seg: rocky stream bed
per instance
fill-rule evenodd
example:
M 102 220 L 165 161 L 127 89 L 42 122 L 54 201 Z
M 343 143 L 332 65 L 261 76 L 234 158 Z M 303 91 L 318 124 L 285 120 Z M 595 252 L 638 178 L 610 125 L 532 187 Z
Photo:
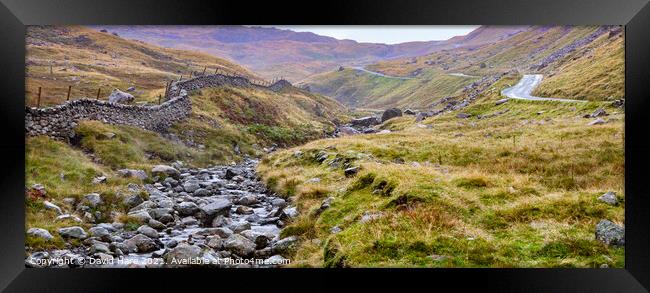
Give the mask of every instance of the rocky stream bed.
M 56 231 L 65 239 L 78 241 L 82 244 L 77 246 L 67 245 L 66 249 L 43 251 L 33 251 L 25 258 L 26 267 L 173 267 L 196 266 L 233 267 L 274 267 L 288 264 L 290 260 L 282 256 L 295 245 L 297 238 L 291 237 L 280 239 L 280 232 L 286 221 L 297 215 L 297 210 L 286 201 L 268 190 L 255 173 L 256 160 L 249 159 L 239 165 L 217 166 L 204 169 L 193 169 L 160 165 L 151 170 L 155 174 L 164 174 L 166 178 L 153 184 L 129 185 L 129 190 L 137 193 L 124 200 L 131 208 L 128 212 L 129 217 L 145 224 L 134 228 L 119 222 L 94 224 L 87 231 L 80 226 L 65 227 Z M 83 202 L 76 204 L 76 212 L 86 210 L 94 204 L 101 204 L 102 199 L 96 194 L 86 195 Z M 27 233 L 44 238 L 52 237 L 46 229 L 32 228 Z M 71 214 L 64 214 L 59 207 L 48 207 L 59 210 L 60 217 L 67 216 L 82 220 Z M 144 200 L 136 194 L 144 191 L 148 194 L 148 199 Z

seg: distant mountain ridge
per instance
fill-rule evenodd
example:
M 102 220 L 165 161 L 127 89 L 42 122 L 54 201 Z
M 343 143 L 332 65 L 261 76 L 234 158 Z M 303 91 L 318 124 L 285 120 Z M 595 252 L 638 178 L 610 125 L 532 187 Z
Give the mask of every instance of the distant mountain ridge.
M 362 43 L 351 40 L 340 40 L 307 32 L 299 32 L 268 27 L 228 26 L 98 26 L 94 29 L 106 29 L 123 37 L 135 39 L 161 46 L 180 49 L 197 50 L 234 61 L 268 78 L 283 76 L 293 82 L 302 80 L 311 75 L 332 70 L 341 65 L 362 65 L 384 60 L 425 55 L 439 50 L 461 46 L 476 46 L 495 41 L 519 31 L 520 27 L 501 27 L 497 29 L 482 27 L 465 36 L 458 36 L 446 41 L 411 42 L 396 44 Z

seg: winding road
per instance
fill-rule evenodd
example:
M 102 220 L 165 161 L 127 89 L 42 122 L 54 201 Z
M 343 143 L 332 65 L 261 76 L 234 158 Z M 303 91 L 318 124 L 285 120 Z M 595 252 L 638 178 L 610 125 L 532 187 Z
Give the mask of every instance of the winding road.
M 578 100 L 555 98 L 545 98 L 533 96 L 531 94 L 534 89 L 539 85 L 544 75 L 538 74 L 533 75 L 524 75 L 518 83 L 514 86 L 502 90 L 501 94 L 509 98 L 518 99 L 540 101 L 550 101 L 573 102 L 586 102 L 583 100 Z

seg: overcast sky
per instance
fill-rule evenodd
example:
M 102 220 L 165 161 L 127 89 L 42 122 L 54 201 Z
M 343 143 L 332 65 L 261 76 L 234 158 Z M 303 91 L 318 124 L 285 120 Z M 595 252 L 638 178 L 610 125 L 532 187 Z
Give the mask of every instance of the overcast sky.
M 328 36 L 340 39 L 351 39 L 360 42 L 366 42 L 392 44 L 416 41 L 446 40 L 452 37 L 466 34 L 479 27 L 477 26 L 444 26 L 441 25 L 437 26 L 272 26 L 281 29 L 288 29 L 300 32 L 312 32 L 319 35 Z

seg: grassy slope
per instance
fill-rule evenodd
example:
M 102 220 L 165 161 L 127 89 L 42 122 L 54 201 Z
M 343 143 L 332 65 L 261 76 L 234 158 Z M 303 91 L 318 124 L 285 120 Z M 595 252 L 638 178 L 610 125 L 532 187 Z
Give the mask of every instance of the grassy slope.
M 208 72 L 213 72 L 218 68 L 225 71 L 255 78 L 255 75 L 238 65 L 206 54 L 163 48 L 136 41 L 126 40 L 108 33 L 104 33 L 81 27 L 44 27 L 32 26 L 27 29 L 26 73 L 26 104 L 35 107 L 38 87 L 42 87 L 41 106 L 62 103 L 66 98 L 68 86 L 73 85 L 71 98 L 86 97 L 96 98 L 98 87 L 101 87 L 101 98 L 106 99 L 114 87 L 123 90 L 131 86 L 137 87 L 134 95 L 137 101 L 157 101 L 157 96 L 163 93 L 165 85 L 170 79 L 177 79 L 181 75 L 188 77 L 191 71 L 202 71 L 206 65 Z M 50 75 L 50 64 L 54 65 Z
M 624 40 L 621 36 L 609 41 L 607 33 L 592 44 L 588 52 L 577 52 L 571 55 L 566 63 L 553 71 L 551 76 L 546 77 L 535 91 L 534 94 L 547 97 L 567 97 L 573 99 L 596 100 L 607 100 L 625 98 L 624 81 L 625 63 Z
M 457 119 L 454 112 L 425 120 L 430 129 L 416 127 L 412 116 L 390 120 L 382 127 L 401 131 L 388 134 L 373 134 L 315 141 L 300 147 L 273 154 L 262 161 L 259 170 L 272 188 L 295 199 L 302 214 L 283 231 L 285 235 L 300 235 L 301 243 L 293 261 L 298 266 L 342 266 L 519 267 L 596 267 L 604 263 L 617 267 L 624 267 L 624 249 L 606 247 L 594 239 L 594 226 L 602 217 L 620 223 L 624 221 L 624 203 L 611 207 L 595 199 L 610 189 L 623 198 L 624 149 L 623 114 L 617 109 L 608 108 L 610 123 L 597 126 L 586 126 L 589 120 L 579 117 L 605 104 L 594 102 L 579 104 L 544 102 L 511 101 L 498 106 L 493 105 L 501 89 L 516 81 L 518 77 L 509 77 L 494 85 L 495 89 L 465 110 L 476 115 L 511 109 L 503 115 L 486 119 Z M 327 166 L 337 159 L 362 168 L 356 177 L 346 179 L 341 168 Z M 330 208 L 319 215 L 315 211 L 328 195 L 335 198 Z M 365 212 L 383 212 L 382 218 L 363 223 L 359 220 Z M 313 156 L 321 151 L 329 153 L 324 164 L 315 163 Z M 335 235 L 329 231 L 334 225 L 343 229 Z M 322 180 L 318 183 L 305 182 L 314 176 Z M 296 149 L 305 152 L 300 158 L 294 155 Z M 394 163 L 397 158 L 404 160 L 404 164 Z
M 321 93 L 333 97 L 347 105 L 371 108 L 386 108 L 391 106 L 424 108 L 438 99 L 455 94 L 465 86 L 477 79 L 447 75 L 438 71 L 426 71 L 415 79 L 408 80 L 384 77 L 352 69 L 346 69 L 342 71 L 335 71 L 324 73 L 313 77 L 304 83 L 309 85 L 312 91 Z
M 350 70 L 328 72 L 305 81 L 314 91 L 330 95 L 347 104 L 364 107 L 387 107 L 391 106 L 406 107 L 412 106 L 423 107 L 440 98 L 455 94 L 457 90 L 475 80 L 471 78 L 451 77 L 447 73 L 462 73 L 474 76 L 483 76 L 517 69 L 522 73 L 535 73 L 528 68 L 532 65 L 536 64 L 554 52 L 597 30 L 596 26 L 563 27 L 556 26 L 551 28 L 534 27 L 504 40 L 485 45 L 478 48 L 460 48 L 452 50 L 443 50 L 423 56 L 383 61 L 367 66 L 367 69 L 395 76 L 410 76 L 417 71 L 422 71 L 415 79 L 409 80 L 389 79 L 362 73 L 356 73 Z M 546 76 L 539 89 L 534 93 L 544 96 L 578 99 L 603 100 L 609 97 L 619 98 L 624 96 L 624 53 L 623 40 L 619 37 L 608 39 L 606 33 L 591 44 L 580 48 L 546 67 L 540 72 Z

